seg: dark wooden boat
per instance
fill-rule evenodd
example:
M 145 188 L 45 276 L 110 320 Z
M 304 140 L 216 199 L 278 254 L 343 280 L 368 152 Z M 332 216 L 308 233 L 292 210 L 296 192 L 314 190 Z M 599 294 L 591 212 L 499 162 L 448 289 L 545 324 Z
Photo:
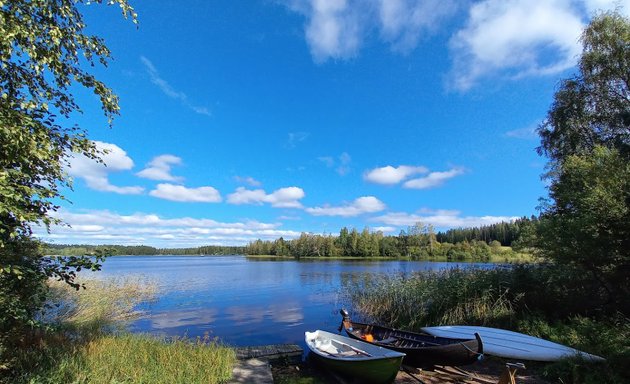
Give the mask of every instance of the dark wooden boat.
M 342 309 L 341 312 L 343 319 L 340 329 L 345 329 L 346 333 L 352 338 L 397 351 L 406 353 L 403 364 L 409 366 L 419 368 L 429 368 L 437 365 L 444 366 L 459 366 L 473 363 L 483 358 L 483 344 L 479 335 L 475 333 L 475 339 L 465 339 L 438 337 L 427 334 L 417 333 L 389 328 L 377 325 L 353 322 L 346 310 Z

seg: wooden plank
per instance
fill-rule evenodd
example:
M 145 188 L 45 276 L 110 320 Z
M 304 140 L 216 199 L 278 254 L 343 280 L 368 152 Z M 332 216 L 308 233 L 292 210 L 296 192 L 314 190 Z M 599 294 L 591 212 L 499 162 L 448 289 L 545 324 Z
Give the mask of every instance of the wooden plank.
M 243 360 L 253 358 L 262 358 L 273 359 L 285 357 L 289 357 L 302 355 L 303 350 L 300 346 L 293 344 L 279 344 L 277 345 L 265 345 L 261 346 L 239 347 L 235 349 L 236 355 L 238 359 Z

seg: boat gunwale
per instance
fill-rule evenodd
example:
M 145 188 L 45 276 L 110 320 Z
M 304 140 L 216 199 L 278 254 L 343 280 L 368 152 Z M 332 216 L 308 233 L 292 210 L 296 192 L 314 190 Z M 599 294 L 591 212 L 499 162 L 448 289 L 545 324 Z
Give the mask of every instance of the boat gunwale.
M 345 325 L 343 327 L 347 334 L 351 335 L 356 339 L 366 343 L 384 347 L 384 348 L 393 347 L 418 350 L 424 350 L 432 348 L 443 348 L 451 345 L 464 344 L 470 342 L 477 344 L 477 340 L 474 338 L 449 338 L 439 337 L 428 334 L 424 334 L 376 325 L 364 323 L 358 323 L 350 320 L 348 321 L 352 326 L 350 331 Z M 385 332 L 389 331 L 416 336 L 429 339 L 452 340 L 452 342 L 443 343 L 439 343 L 428 341 L 417 340 L 409 339 L 408 341 L 416 343 L 427 343 L 431 345 L 423 346 L 411 346 L 399 347 L 395 345 L 391 345 L 387 343 L 383 343 L 382 340 L 367 341 L 360 337 L 362 336 L 355 333 L 369 327 L 375 328 L 374 327 L 382 329 Z M 394 335 L 389 337 L 399 338 L 399 336 Z M 359 329 L 355 330 L 354 325 L 358 326 Z

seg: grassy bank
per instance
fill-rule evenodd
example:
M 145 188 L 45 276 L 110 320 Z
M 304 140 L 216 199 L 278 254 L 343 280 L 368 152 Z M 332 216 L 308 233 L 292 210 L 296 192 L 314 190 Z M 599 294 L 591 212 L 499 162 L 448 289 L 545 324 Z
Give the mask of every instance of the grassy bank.
M 124 324 L 142 315 L 135 309 L 138 303 L 151 300 L 157 291 L 150 283 L 137 279 L 122 280 L 96 280 L 86 282 L 87 289 L 76 292 L 57 282 L 51 282 L 51 306 L 41 315 L 46 327 L 35 329 L 31 335 L 14 354 L 14 358 L 2 373 L 3 382 L 20 383 L 189 383 L 195 382 L 220 383 L 230 379 L 235 357 L 234 351 L 209 338 L 187 339 L 167 339 L 135 334 L 124 333 Z
M 185 339 L 167 340 L 138 334 L 102 335 L 79 341 L 53 334 L 49 334 L 40 340 L 44 343 L 33 347 L 19 355 L 22 374 L 14 378 L 9 382 L 18 383 L 89 383 L 93 384 L 126 383 L 224 383 L 230 378 L 235 357 L 231 349 L 204 339 L 190 340 Z
M 621 383 L 630 382 L 630 375 L 626 368 L 630 358 L 630 321 L 621 314 L 595 307 L 598 293 L 579 279 L 548 265 L 532 265 L 490 270 L 456 270 L 434 273 L 423 273 L 408 277 L 366 277 L 362 280 L 349 282 L 346 288 L 357 316 L 361 315 L 368 320 L 403 329 L 418 330 L 423 326 L 454 324 L 481 325 L 509 329 L 554 341 L 605 357 L 607 361 L 602 364 L 591 364 L 577 360 L 572 360 L 537 366 L 540 373 L 553 382 L 576 383 Z

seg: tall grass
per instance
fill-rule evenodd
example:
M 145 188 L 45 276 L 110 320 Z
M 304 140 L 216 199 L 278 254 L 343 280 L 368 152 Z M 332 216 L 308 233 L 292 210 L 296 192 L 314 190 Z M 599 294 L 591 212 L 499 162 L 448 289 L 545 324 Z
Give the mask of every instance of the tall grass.
M 381 276 L 355 283 L 347 289 L 354 307 L 362 314 L 372 320 L 395 326 L 415 330 L 427 325 L 448 324 L 508 325 L 514 320 L 515 306 L 523 295 L 513 293 L 502 270 L 478 270 L 474 272 L 458 269 L 452 269 L 439 272 L 427 272 L 410 277 L 400 276 Z
M 49 280 L 49 302 L 41 317 L 48 323 L 74 327 L 81 330 L 102 331 L 118 330 L 129 322 L 143 315 L 137 308 L 139 304 L 153 301 L 157 293 L 157 287 L 154 282 L 138 277 L 124 277 L 126 278 L 96 279 L 84 281 L 85 289 L 76 290 L 64 283 L 53 280 Z
M 62 283 L 50 282 L 50 305 L 41 317 L 49 326 L 33 333 L 32 340 L 25 341 L 25 345 L 16 352 L 12 366 L 2 374 L 0 369 L 0 382 L 15 383 L 219 383 L 229 380 L 236 356 L 233 350 L 207 337 L 195 339 L 166 339 L 124 332 L 124 324 L 143 315 L 137 308 L 140 303 L 152 300 L 157 292 L 155 285 L 142 279 L 128 278 L 124 279 L 86 281 L 86 290 L 75 291 Z
M 46 372 L 46 376 L 37 378 L 50 382 L 63 382 L 100 384 L 119 383 L 222 383 L 230 379 L 235 357 L 234 351 L 213 341 L 205 339 L 190 340 L 184 339 L 166 340 L 144 335 L 123 334 L 116 336 L 104 336 L 93 339 L 57 361 L 55 369 Z

